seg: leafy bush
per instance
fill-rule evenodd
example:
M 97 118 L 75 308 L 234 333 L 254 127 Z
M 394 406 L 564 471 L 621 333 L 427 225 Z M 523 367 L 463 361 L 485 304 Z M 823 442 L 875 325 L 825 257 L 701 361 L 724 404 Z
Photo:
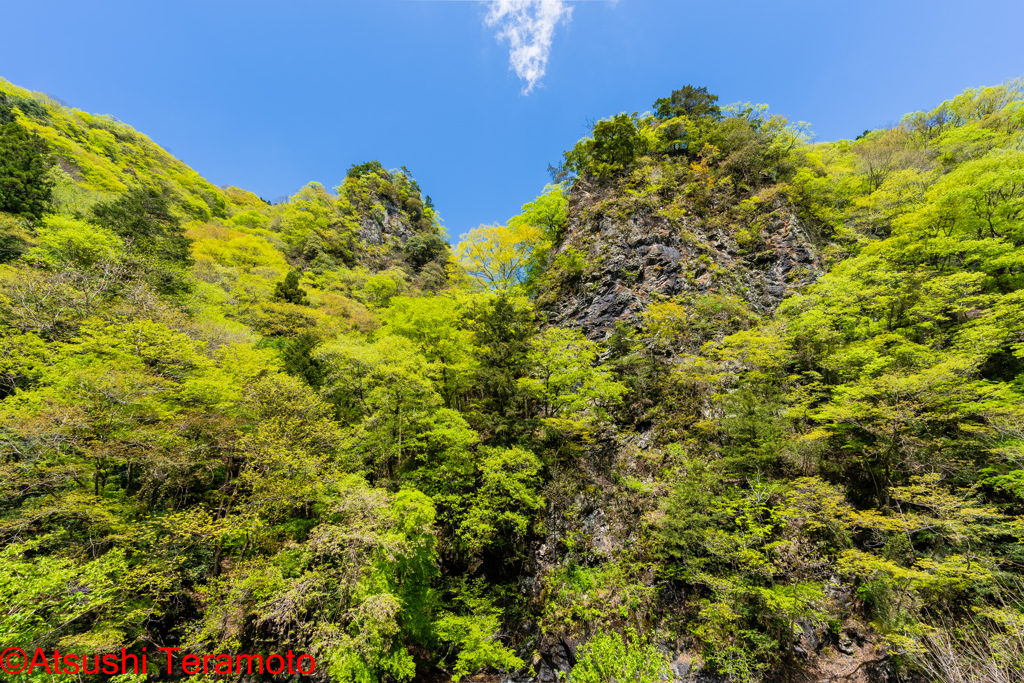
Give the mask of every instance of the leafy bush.
M 614 632 L 600 632 L 580 648 L 576 657 L 577 661 L 567 676 L 567 682 L 574 683 L 659 683 L 666 677 L 672 676 L 669 658 L 650 643 L 645 644 L 631 628 L 624 636 Z
M 449 244 L 439 236 L 434 234 L 419 234 L 411 237 L 407 240 L 403 248 L 409 262 L 418 272 L 428 263 L 436 260 L 442 255 L 449 251 Z
M 52 266 L 67 264 L 87 268 L 104 259 L 115 259 L 120 257 L 124 245 L 122 240 L 110 231 L 91 223 L 62 216 L 47 216 L 38 230 L 37 246 L 26 253 L 26 258 Z
M 720 119 L 722 115 L 720 107 L 716 104 L 718 96 L 708 93 L 706 87 L 695 87 L 691 85 L 686 85 L 682 89 L 673 91 L 670 97 L 657 99 L 654 104 L 656 116 L 660 119 L 669 119 L 683 116 L 695 118 L 703 118 Z
M 495 608 L 486 599 L 469 600 L 469 611 L 464 616 L 445 611 L 432 625 L 438 640 L 457 650 L 455 662 L 452 668 L 452 680 L 456 683 L 466 676 L 487 667 L 510 672 L 523 668 L 524 662 L 499 640 L 501 611 Z
M 565 153 L 561 175 L 592 176 L 603 181 L 624 173 L 635 160 L 650 150 L 652 140 L 646 133 L 646 125 L 633 116 L 624 113 L 595 123 L 591 133 L 592 137 L 582 140 L 571 150 Z

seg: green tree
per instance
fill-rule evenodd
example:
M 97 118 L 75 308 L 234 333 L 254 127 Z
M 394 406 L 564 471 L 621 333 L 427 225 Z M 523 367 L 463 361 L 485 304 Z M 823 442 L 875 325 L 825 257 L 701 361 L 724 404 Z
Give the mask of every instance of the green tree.
M 507 226 L 496 225 L 478 227 L 465 234 L 454 249 L 454 258 L 449 267 L 449 277 L 457 283 L 462 283 L 475 290 L 506 291 L 526 283 L 532 254 L 541 242 L 542 233 L 540 228 L 524 223 Z
M 511 417 L 523 409 L 518 398 L 519 388 L 517 382 L 527 372 L 527 355 L 529 351 L 529 341 L 536 333 L 536 315 L 529 302 L 504 295 L 499 295 L 483 305 L 471 317 L 470 325 L 474 335 L 474 353 L 477 364 L 474 380 L 479 408 L 492 415 Z
M 38 219 L 48 210 L 52 196 L 54 184 L 49 174 L 55 163 L 45 142 L 36 133 L 31 133 L 15 121 L 0 125 L 0 211 L 27 216 Z
M 657 99 L 654 104 L 656 116 L 660 119 L 669 119 L 682 116 L 694 118 L 709 118 L 717 120 L 722 117 L 721 108 L 716 104 L 718 96 L 708 93 L 706 86 L 697 88 L 691 85 L 686 85 L 682 89 L 673 91 L 670 97 Z
M 361 455 L 367 466 L 371 467 L 378 481 L 396 483 L 400 475 L 422 452 L 424 440 L 435 425 L 433 415 L 444 402 L 430 378 L 430 365 L 409 339 L 399 336 L 384 336 L 373 343 L 342 337 L 322 346 L 313 356 L 325 363 L 326 375 L 323 392 L 337 405 L 340 417 L 350 425 L 351 451 Z
M 162 193 L 149 187 L 137 186 L 130 189 L 115 200 L 92 206 L 93 221 L 122 238 L 139 259 L 147 280 L 159 293 L 170 295 L 184 295 L 193 288 L 194 282 L 186 269 L 193 265 L 191 250 L 192 240 L 186 236 L 180 220 L 173 212 L 169 201 Z
M 322 362 L 313 357 L 313 353 L 320 341 L 316 334 L 308 330 L 302 332 L 295 338 L 288 342 L 282 351 L 282 356 L 285 371 L 295 376 L 303 378 L 312 388 L 317 389 L 322 385 L 324 377 L 324 368 Z
M 562 184 L 546 186 L 543 193 L 534 200 L 523 205 L 520 214 L 510 219 L 508 223 L 510 227 L 529 226 L 540 229 L 541 237 L 531 251 L 526 269 L 525 285 L 528 291 L 535 294 L 548 265 L 551 249 L 563 241 L 568 223 L 568 200 L 566 187 Z
M 27 258 L 49 266 L 70 265 L 83 268 L 89 268 L 106 259 L 113 260 L 122 257 L 123 241 L 111 232 L 93 224 L 62 216 L 47 216 L 38 230 L 37 246 L 27 252 Z
M 435 260 L 450 250 L 448 243 L 438 235 L 428 234 L 413 235 L 406 242 L 403 249 L 409 262 L 415 269 L 420 270 L 428 263 Z
M 508 449 L 484 447 L 475 489 L 469 497 L 470 503 L 465 517 L 458 530 L 460 539 L 471 552 L 483 552 L 510 560 L 521 557 L 524 541 L 534 532 L 534 526 L 545 506 L 545 499 L 539 490 L 541 463 L 531 451 L 516 447 Z
M 299 282 L 301 275 L 298 271 L 293 270 L 288 273 L 284 279 L 276 284 L 273 300 L 280 301 L 296 305 L 309 306 L 309 301 L 305 291 L 299 286 Z
M 461 301 L 448 296 L 413 298 L 395 297 L 382 316 L 387 332 L 404 337 L 416 343 L 423 356 L 432 364 L 431 374 L 438 390 L 444 399 L 445 407 L 463 407 L 465 398 L 471 387 L 471 377 L 476 365 L 474 361 L 473 334 L 468 325 L 466 307 Z
M 597 344 L 587 339 L 580 331 L 553 327 L 532 338 L 526 360 L 527 374 L 518 380 L 518 388 L 537 403 L 540 416 L 544 418 L 567 418 L 580 422 L 586 413 L 604 417 L 606 408 L 620 401 L 626 392 L 625 386 L 613 380 L 608 366 L 596 364 L 598 353 Z
M 651 150 L 652 137 L 646 124 L 633 116 L 624 113 L 599 121 L 593 127 L 591 137 L 580 141 L 573 149 L 565 153 L 561 175 L 573 174 L 577 176 L 589 175 L 602 180 L 610 179 L 622 173 L 630 167 L 636 159 Z
M 444 643 L 449 643 L 451 648 L 458 648 L 453 669 L 452 682 L 457 683 L 466 675 L 475 673 L 485 667 L 493 667 L 509 673 L 523 667 L 525 662 L 499 640 L 501 611 L 493 607 L 484 599 L 471 601 L 469 613 L 465 615 L 459 615 L 449 612 L 444 612 L 434 625 L 435 632 L 439 640 Z
M 135 249 L 158 260 L 180 265 L 190 266 L 193 262 L 190 250 L 191 240 L 185 236 L 180 220 L 173 213 L 168 199 L 160 192 L 149 187 L 135 186 L 112 202 L 98 204 L 91 208 L 95 221 L 126 240 L 130 240 Z

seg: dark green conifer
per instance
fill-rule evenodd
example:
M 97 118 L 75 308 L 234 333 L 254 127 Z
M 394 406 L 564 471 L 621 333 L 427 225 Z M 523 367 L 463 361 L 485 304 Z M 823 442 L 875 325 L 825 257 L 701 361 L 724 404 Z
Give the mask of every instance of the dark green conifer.
M 323 384 L 324 370 L 323 363 L 311 356 L 319 341 L 318 337 L 310 331 L 304 331 L 286 345 L 282 351 L 285 371 L 294 376 L 303 378 L 313 388 L 318 388 Z
M 28 131 L 16 122 L 0 125 L 0 211 L 39 219 L 49 206 L 52 198 L 53 182 L 49 177 L 49 173 L 55 162 L 49 152 L 46 143 L 37 135 Z
M 274 300 L 281 301 L 298 305 L 310 305 L 305 292 L 299 285 L 300 274 L 297 270 L 293 270 L 287 275 L 283 281 L 277 283 L 274 295 Z

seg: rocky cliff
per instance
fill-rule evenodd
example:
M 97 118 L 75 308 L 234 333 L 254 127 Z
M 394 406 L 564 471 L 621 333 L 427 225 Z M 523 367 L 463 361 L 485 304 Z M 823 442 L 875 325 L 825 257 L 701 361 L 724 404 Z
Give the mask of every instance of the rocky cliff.
M 721 293 L 741 297 L 756 314 L 771 314 L 786 296 L 813 282 L 824 269 L 813 239 L 784 198 L 777 195 L 753 198 L 705 215 L 680 209 L 675 203 L 654 197 L 640 202 L 616 188 L 579 182 L 570 195 L 570 219 L 562 242 L 551 254 L 552 264 L 570 254 L 585 264 L 581 272 L 565 272 L 541 298 L 553 324 L 580 328 L 592 339 L 606 338 L 616 321 L 634 322 L 653 300 L 687 294 Z
M 373 211 L 361 216 L 359 238 L 364 245 L 378 247 L 396 241 L 403 245 L 412 237 L 417 234 L 412 225 L 408 215 L 399 207 L 387 198 L 374 197 Z
M 619 186 L 579 181 L 571 191 L 569 220 L 562 241 L 549 254 L 549 279 L 542 285 L 539 303 L 548 313 L 548 323 L 580 329 L 592 340 L 607 339 L 619 321 L 638 327 L 645 309 L 654 301 L 710 294 L 737 296 L 754 313 L 769 318 L 785 298 L 814 282 L 825 270 L 822 240 L 798 218 L 794 207 L 778 191 L 719 204 L 709 211 L 697 211 L 679 200 L 684 187 L 669 196 L 638 198 Z M 571 565 L 614 567 L 641 540 L 638 531 L 658 509 L 661 494 L 656 487 L 627 496 L 617 481 L 655 482 L 652 472 L 665 455 L 648 433 L 607 432 L 598 436 L 584 456 L 552 473 L 545 537 L 533 550 L 530 565 L 522 577 L 522 591 L 540 605 L 558 572 Z M 875 634 L 863 623 L 847 623 L 838 631 L 820 623 L 806 623 L 787 658 L 792 664 L 771 680 L 834 683 L 894 683 L 903 680 Z M 591 636 L 579 621 L 570 631 L 550 622 L 548 613 L 538 622 L 521 624 L 516 638 L 532 653 L 532 672 L 509 679 L 515 683 L 557 681 L 575 665 L 577 649 Z M 687 683 L 720 683 L 729 679 L 705 672 L 688 639 L 656 639 L 659 648 L 671 657 L 674 680 Z M 629 597 L 608 591 L 603 595 L 579 595 L 583 612 L 596 605 L 626 607 Z M 848 605 L 852 595 L 836 581 L 830 600 Z

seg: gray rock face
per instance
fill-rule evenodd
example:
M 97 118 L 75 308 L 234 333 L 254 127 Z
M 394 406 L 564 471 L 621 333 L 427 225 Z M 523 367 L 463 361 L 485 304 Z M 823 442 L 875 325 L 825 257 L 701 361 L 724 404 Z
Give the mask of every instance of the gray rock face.
M 371 215 L 363 218 L 359 238 L 365 245 L 380 246 L 388 242 L 388 237 L 395 237 L 403 244 L 415 234 L 404 213 L 389 200 L 385 199 L 375 205 L 374 210 Z
M 671 218 L 649 207 L 627 215 L 600 215 L 592 209 L 601 197 L 577 190 L 571 200 L 570 220 L 563 243 L 553 252 L 552 259 L 572 248 L 582 253 L 588 267 L 581 280 L 563 287 L 545 302 L 553 324 L 581 329 L 594 340 L 605 338 L 618 320 L 633 322 L 657 296 L 670 297 L 686 293 L 701 294 L 714 293 L 731 294 L 744 299 L 755 313 L 771 313 L 788 294 L 814 281 L 823 270 L 811 238 L 793 213 L 779 198 L 772 201 L 769 214 L 758 221 L 755 236 L 742 225 L 688 215 Z

